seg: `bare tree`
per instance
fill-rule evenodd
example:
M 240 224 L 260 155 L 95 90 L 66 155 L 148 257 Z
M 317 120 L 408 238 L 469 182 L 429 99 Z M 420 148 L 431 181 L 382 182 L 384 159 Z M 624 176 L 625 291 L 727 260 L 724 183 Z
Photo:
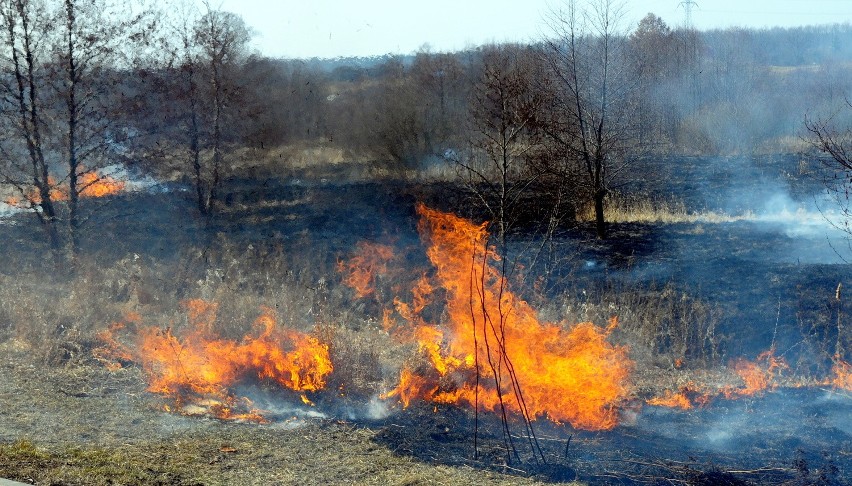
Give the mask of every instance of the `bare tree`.
M 829 118 L 806 118 L 805 126 L 810 135 L 809 140 L 812 150 L 812 155 L 823 167 L 824 181 L 825 187 L 841 212 L 841 219 L 828 221 L 833 225 L 847 233 L 848 250 L 852 251 L 852 206 L 849 201 L 852 196 L 852 127 L 847 119 L 845 127 L 839 127 L 835 117 L 841 116 L 839 111 Z M 836 309 L 836 334 L 834 346 L 834 359 L 836 365 L 847 361 L 847 353 L 852 352 L 852 331 L 844 325 L 845 317 L 842 311 L 842 283 L 836 287 L 834 302 Z M 852 102 L 845 100 L 846 116 L 852 109 Z
M 812 150 L 812 155 L 822 166 L 824 175 L 823 182 L 842 214 L 841 221 L 830 221 L 852 237 L 852 206 L 849 201 L 852 196 L 852 128 L 840 128 L 834 119 L 840 114 L 835 112 L 835 115 L 827 118 L 806 118 L 805 127 L 810 135 L 808 141 Z M 852 110 L 852 102 L 846 100 L 846 107 Z
M 73 253 L 79 252 L 81 218 L 79 210 L 80 194 L 100 180 L 97 170 L 114 162 L 113 142 L 107 135 L 123 129 L 115 124 L 120 118 L 115 114 L 121 109 L 120 76 L 115 75 L 117 70 L 132 68 L 132 48 L 150 37 L 153 27 L 149 10 L 133 12 L 131 3 L 123 1 L 111 2 L 107 0 L 63 0 L 61 12 L 61 39 L 55 47 L 56 71 L 52 75 L 58 96 L 65 106 L 62 114 L 64 155 L 67 167 L 70 240 Z
M 151 18 L 140 3 L 104 0 L 3 0 L 2 6 L 4 63 L 11 75 L 2 77 L 2 91 L 8 102 L 0 112 L 5 122 L 15 130 L 3 139 L 3 182 L 16 188 L 23 206 L 32 209 L 47 230 L 52 247 L 58 249 L 63 246 L 59 221 L 67 222 L 69 248 L 74 255 L 79 251 L 79 233 L 82 222 L 79 210 L 80 195 L 100 179 L 100 169 L 115 162 L 116 154 L 111 136 L 122 129 L 117 113 L 122 112 L 121 80 L 132 65 L 131 58 L 133 47 L 144 41 L 152 24 L 142 22 Z M 60 215 L 60 208 L 67 208 L 67 218 Z M 27 164 L 17 162 L 24 153 Z
M 478 81 L 474 85 L 470 111 L 471 152 L 456 161 L 472 193 L 488 213 L 489 218 L 496 227 L 495 233 L 501 250 L 505 256 L 507 235 L 517 219 L 517 211 L 524 195 L 538 177 L 530 161 L 536 156 L 541 144 L 540 133 L 536 130 L 544 98 L 543 93 L 535 84 L 536 56 L 532 48 L 513 45 L 488 46 L 482 54 L 482 65 Z
M 209 144 L 212 151 L 209 186 L 203 206 L 205 214 L 210 212 L 212 204 L 217 200 L 217 193 L 221 180 L 221 175 L 226 139 L 223 132 L 223 126 L 236 107 L 234 104 L 240 91 L 240 86 L 236 76 L 240 64 L 245 60 L 246 48 L 251 37 L 251 33 L 240 16 L 232 13 L 213 9 L 206 3 L 206 11 L 196 26 L 195 35 L 206 70 L 207 79 L 204 88 L 208 104 Z
M 18 194 L 16 198 L 21 204 L 32 209 L 44 228 L 51 246 L 55 251 L 60 245 L 56 211 L 51 193 L 53 186 L 49 172 L 49 165 L 45 153 L 44 140 L 48 128 L 46 124 L 44 92 L 46 88 L 41 77 L 42 64 L 45 53 L 46 32 L 39 28 L 46 25 L 49 15 L 43 3 L 24 0 L 4 0 L 0 12 L 3 23 L 3 70 L 11 75 L 3 75 L 0 82 L 5 109 L 0 110 L 7 131 L 0 145 L 0 152 L 3 158 L 0 175 L 3 183 L 13 187 Z
M 594 205 L 596 235 L 600 238 L 606 238 L 607 230 L 604 212 L 604 203 L 613 181 L 626 166 L 630 150 L 636 146 L 634 108 L 631 99 L 636 82 L 631 78 L 627 57 L 626 36 L 619 28 L 624 9 L 613 0 L 594 0 L 590 3 L 582 3 L 578 0 L 567 0 L 563 9 L 553 11 L 549 22 L 554 36 L 547 40 L 548 57 L 555 85 L 554 116 L 546 129 L 555 147 L 554 172 L 579 175 L 588 198 Z
M 166 122 L 162 127 L 162 120 L 149 120 L 147 129 L 155 133 L 154 142 L 145 147 L 146 154 L 165 166 L 174 163 L 178 171 L 185 174 L 193 182 L 197 210 L 203 215 L 211 215 L 215 209 L 223 176 L 224 164 L 234 142 L 240 139 L 242 125 L 239 121 L 240 106 L 244 92 L 241 72 L 249 58 L 247 46 L 252 34 L 239 15 L 215 9 L 205 2 L 203 11 L 199 11 L 188 3 L 177 1 L 160 40 L 163 47 L 156 60 L 152 75 L 153 92 L 158 98 L 153 104 Z

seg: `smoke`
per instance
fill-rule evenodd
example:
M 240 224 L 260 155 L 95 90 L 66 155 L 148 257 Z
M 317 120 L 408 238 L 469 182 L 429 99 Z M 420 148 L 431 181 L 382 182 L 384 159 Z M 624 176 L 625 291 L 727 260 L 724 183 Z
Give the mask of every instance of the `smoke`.
M 101 176 L 110 177 L 117 180 L 125 182 L 125 191 L 130 192 L 143 192 L 151 194 L 159 194 L 169 191 L 168 187 L 148 174 L 144 174 L 131 170 L 122 164 L 115 164 L 103 168 L 98 171 Z
M 791 156 L 775 156 L 766 158 L 744 157 L 707 159 L 697 163 L 688 177 L 707 183 L 693 186 L 698 192 L 693 198 L 693 204 L 703 204 L 706 208 L 719 210 L 730 215 L 740 217 L 742 225 L 737 227 L 742 233 L 752 232 L 773 244 L 765 256 L 770 261 L 794 263 L 830 264 L 845 263 L 852 255 L 843 254 L 849 235 L 841 229 L 844 218 L 837 201 L 831 198 L 822 182 L 799 173 L 799 158 Z
M 770 444 L 787 445 L 791 449 L 779 451 L 785 454 L 792 454 L 796 444 L 802 444 L 807 439 L 819 440 L 830 438 L 834 441 L 852 438 L 852 396 L 842 393 L 814 390 L 784 390 L 769 391 L 764 395 L 732 401 L 717 398 L 706 407 L 685 411 L 655 407 L 644 407 L 639 414 L 635 427 L 644 433 L 656 435 L 696 450 L 730 453 L 747 450 L 752 447 L 766 447 Z
M 15 224 L 11 219 L 12 215 L 13 216 L 24 211 L 24 209 L 8 204 L 4 202 L 0 201 L 0 225 L 5 224 Z

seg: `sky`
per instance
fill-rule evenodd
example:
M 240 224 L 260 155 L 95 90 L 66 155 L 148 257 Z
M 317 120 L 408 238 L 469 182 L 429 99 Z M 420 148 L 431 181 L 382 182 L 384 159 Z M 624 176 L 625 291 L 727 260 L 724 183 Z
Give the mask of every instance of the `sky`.
M 428 45 L 432 52 L 455 51 L 492 42 L 513 41 L 524 42 L 541 38 L 547 34 L 546 14 L 561 4 L 560 0 L 241 0 L 213 0 L 211 5 L 240 15 L 255 32 L 253 45 L 260 53 L 272 57 L 295 58 L 410 54 Z M 759 28 L 777 26 L 785 27 L 852 22 L 852 0 L 692 0 L 692 23 L 700 30 L 738 26 Z M 632 27 L 649 12 L 653 12 L 673 27 L 684 25 L 686 8 L 683 0 L 626 0 L 624 26 Z

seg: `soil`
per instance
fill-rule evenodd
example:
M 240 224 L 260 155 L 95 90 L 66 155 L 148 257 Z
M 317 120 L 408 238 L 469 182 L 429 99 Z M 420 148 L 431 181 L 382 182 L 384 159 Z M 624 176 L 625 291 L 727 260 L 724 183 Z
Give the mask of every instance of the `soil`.
M 35 484 L 65 485 L 150 484 L 171 485 L 378 484 L 537 484 L 533 479 L 487 471 L 476 465 L 450 465 L 440 461 L 422 461 L 399 453 L 377 439 L 389 425 L 360 424 L 335 418 L 293 418 L 268 424 L 236 423 L 207 418 L 182 416 L 164 411 L 161 399 L 145 391 L 145 382 L 138 367 L 109 371 L 97 364 L 53 367 L 30 363 L 25 347 L 8 341 L 0 349 L 0 477 Z

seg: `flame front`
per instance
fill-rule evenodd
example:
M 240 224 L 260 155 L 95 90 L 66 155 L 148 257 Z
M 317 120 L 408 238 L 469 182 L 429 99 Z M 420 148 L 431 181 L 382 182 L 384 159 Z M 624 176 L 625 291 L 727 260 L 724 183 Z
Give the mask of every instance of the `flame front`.
M 103 197 L 120 193 L 126 188 L 126 182 L 121 180 L 116 179 L 110 176 L 102 175 L 92 172 L 87 172 L 81 176 L 79 183 L 80 189 L 80 195 L 84 197 Z
M 147 377 L 149 391 L 171 397 L 177 410 L 192 411 L 199 410 L 224 419 L 236 418 L 263 421 L 262 414 L 252 408 L 247 398 L 236 396 L 233 390 L 235 385 L 254 380 L 260 383 L 270 382 L 280 387 L 298 392 L 304 402 L 309 403 L 305 393 L 321 390 L 333 368 L 327 347 L 313 336 L 279 327 L 270 309 L 264 309 L 253 325 L 253 332 L 238 341 L 219 338 L 212 335 L 212 327 L 215 322 L 217 306 L 213 303 L 197 299 L 185 302 L 190 328 L 180 337 L 175 335 L 170 328 L 146 327 L 138 329 L 130 345 L 123 345 L 115 334 L 126 326 L 120 324 L 114 325 L 100 336 L 106 347 L 98 355 L 108 362 L 110 358 L 140 363 Z
M 607 343 L 607 336 L 617 323 L 614 319 L 606 331 L 590 323 L 580 323 L 568 329 L 562 325 L 540 321 L 529 304 L 514 294 L 499 267 L 500 257 L 487 245 L 488 235 L 484 225 L 476 225 L 467 220 L 419 205 L 417 211 L 420 216 L 419 231 L 428 244 L 427 256 L 435 268 L 434 281 L 446 297 L 446 319 L 439 325 L 426 322 L 421 312 L 429 303 L 432 286 L 423 277 L 415 286 L 412 305 L 397 300 L 396 312 L 413 327 L 413 333 L 402 326 L 389 326 L 393 335 L 403 340 L 413 340 L 427 359 L 428 365 L 403 369 L 398 386 L 384 396 L 397 397 L 405 407 L 415 398 L 440 403 L 463 403 L 489 410 L 503 409 L 525 415 L 531 420 L 541 417 L 589 430 L 611 429 L 618 423 L 618 407 L 628 395 L 628 378 L 632 365 L 625 348 Z
M 833 386 L 838 389 L 849 391 L 852 391 L 852 364 L 844 361 L 838 357 L 836 357 L 832 370 L 832 376 L 827 380 L 829 385 Z

